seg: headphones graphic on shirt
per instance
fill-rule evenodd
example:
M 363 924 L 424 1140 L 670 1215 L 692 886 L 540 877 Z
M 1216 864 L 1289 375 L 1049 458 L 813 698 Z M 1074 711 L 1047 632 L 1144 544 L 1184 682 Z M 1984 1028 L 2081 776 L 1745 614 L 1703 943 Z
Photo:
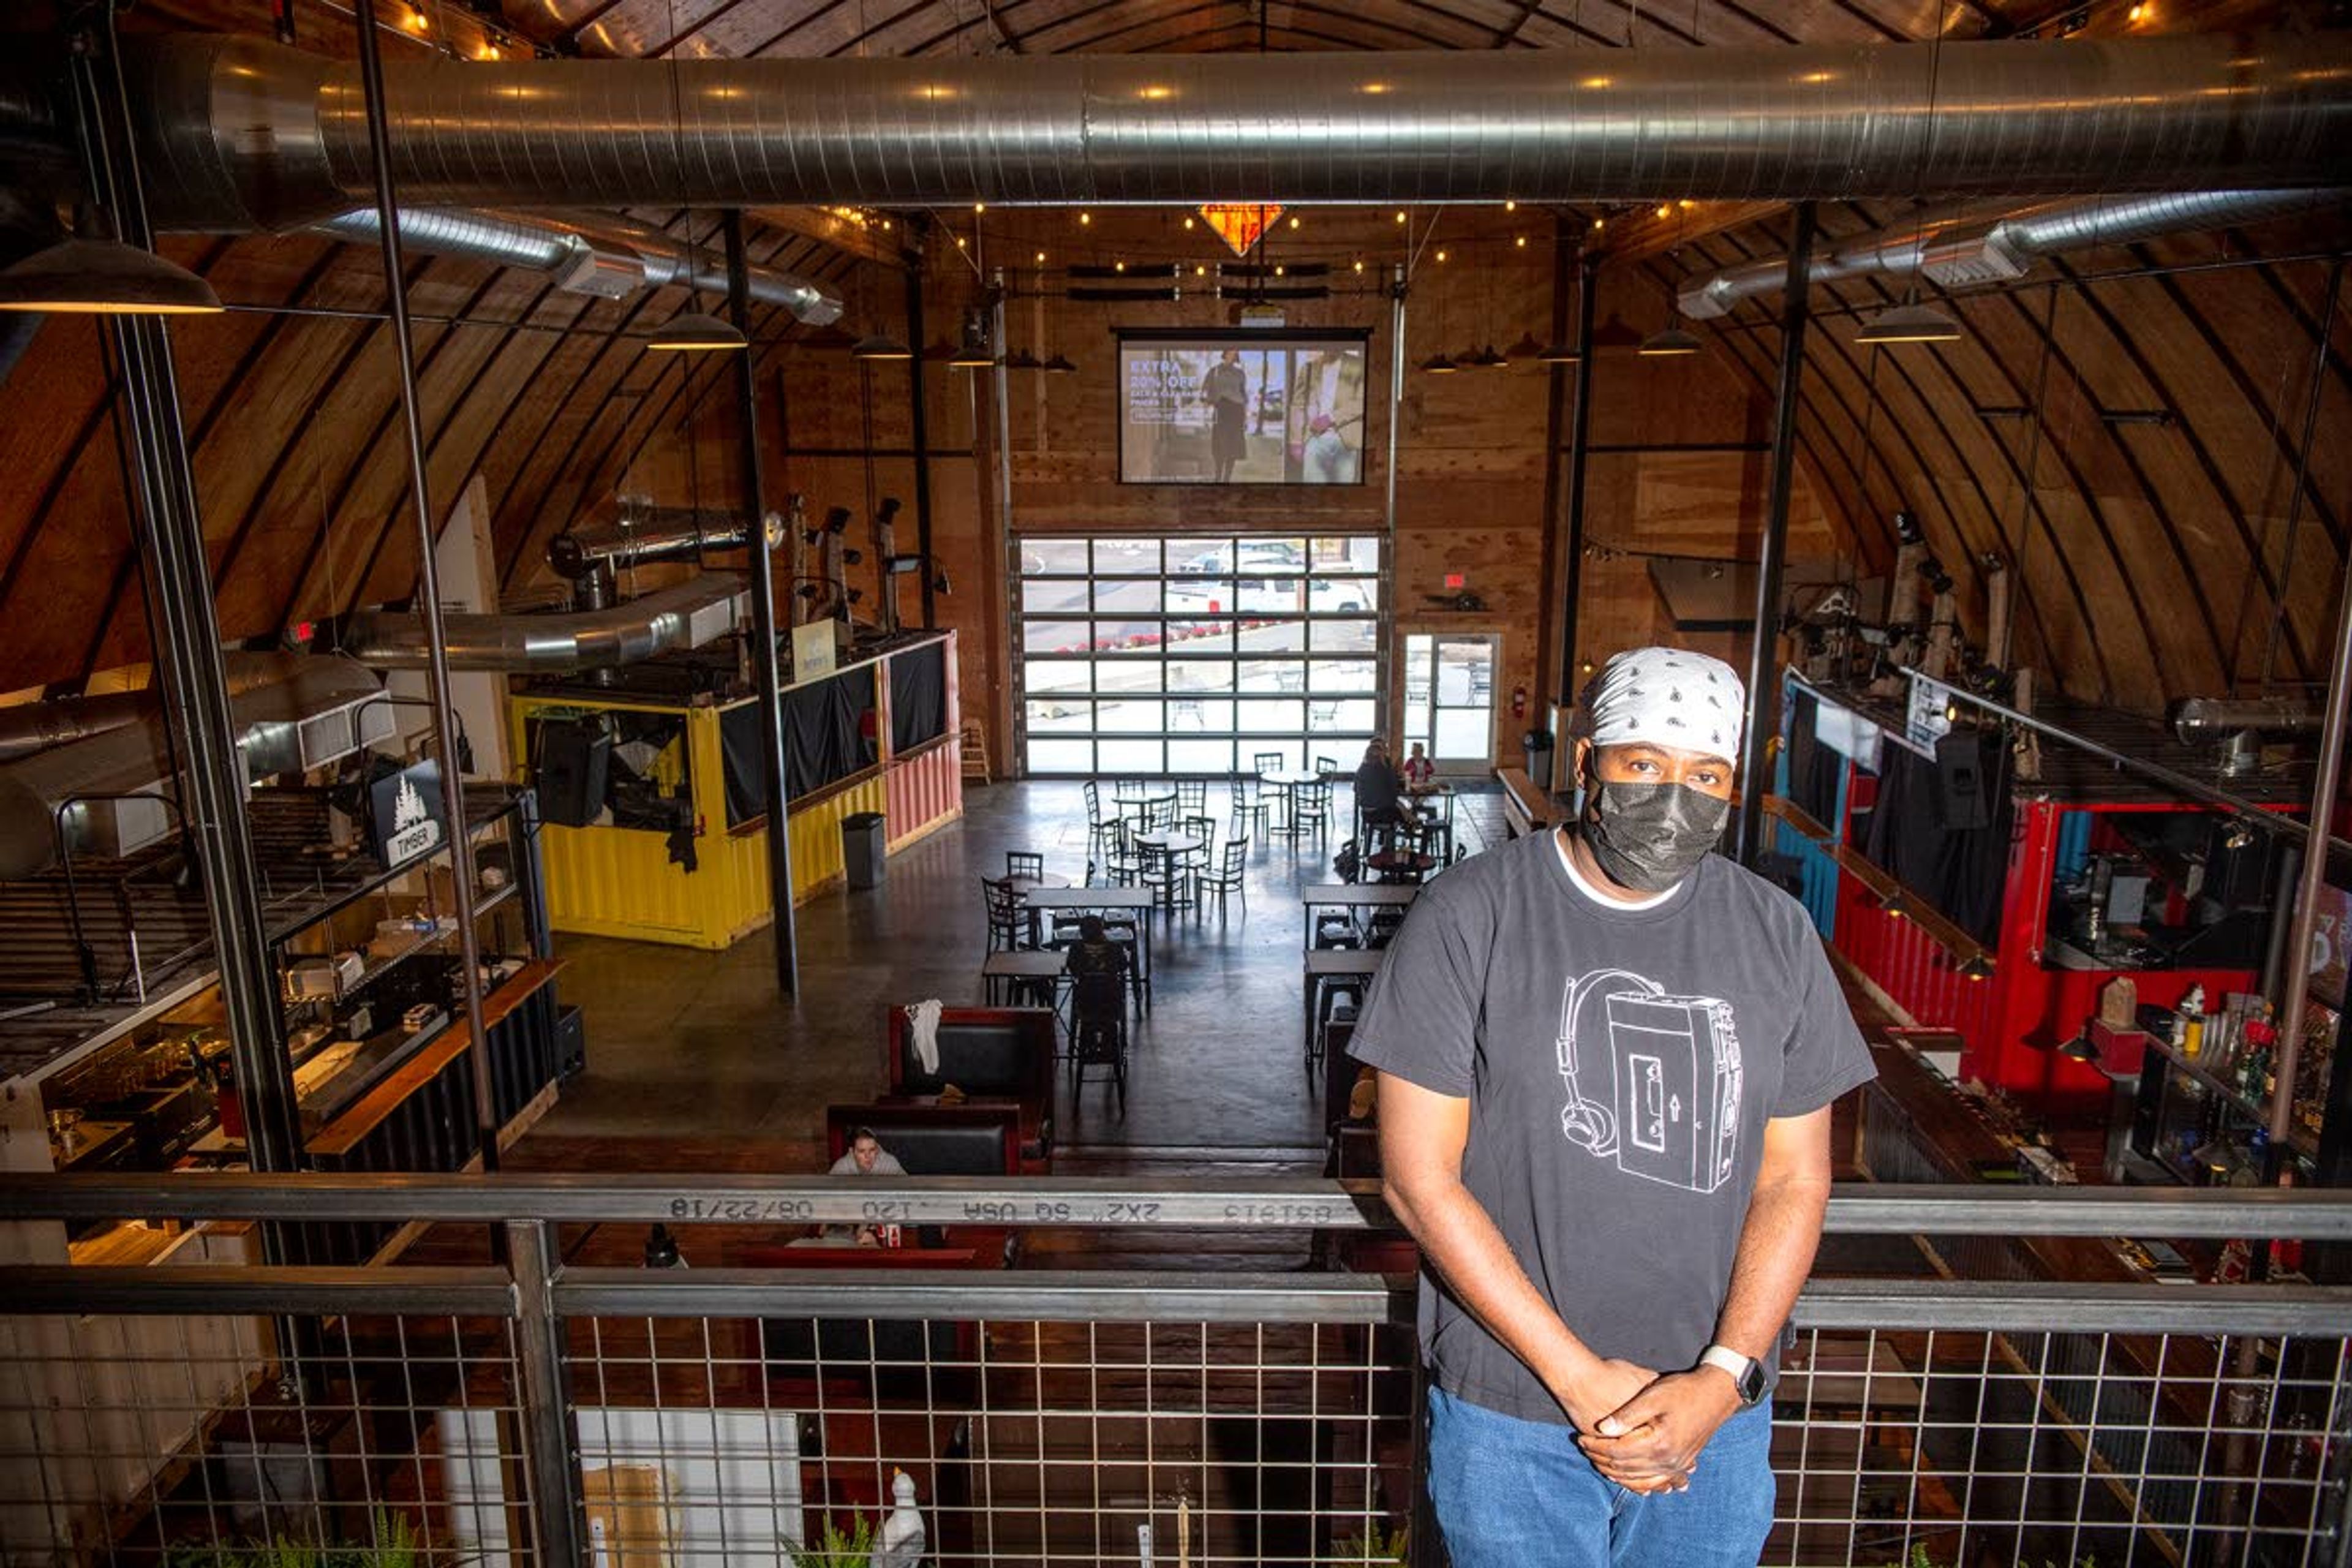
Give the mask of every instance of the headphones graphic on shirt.
M 1619 1140 L 1615 1104 L 1615 1060 L 1609 1047 L 1610 1033 L 1605 1013 L 1605 999 L 1613 994 L 1658 995 L 1664 988 L 1644 976 L 1612 968 L 1567 981 L 1556 1047 L 1558 1063 L 1570 1097 L 1561 1113 L 1562 1131 L 1570 1142 L 1601 1158 L 1615 1154 Z M 1580 1051 L 1580 1037 L 1587 1047 Z

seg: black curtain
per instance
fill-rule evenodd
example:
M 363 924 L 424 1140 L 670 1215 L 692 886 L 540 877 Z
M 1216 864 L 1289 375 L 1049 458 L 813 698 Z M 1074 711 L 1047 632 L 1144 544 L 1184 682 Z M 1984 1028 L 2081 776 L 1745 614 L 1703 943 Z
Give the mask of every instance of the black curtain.
M 1810 692 L 1799 689 L 1791 693 L 1791 714 L 1788 757 L 1788 799 L 1817 822 L 1834 829 L 1838 781 L 1845 761 L 1840 753 L 1820 743 L 1817 735 L 1818 700 Z
M 2000 731 L 1973 733 L 1985 807 L 1982 826 L 1948 826 L 1946 821 L 1951 811 L 1943 789 L 1937 763 L 1890 741 L 1882 749 L 1879 788 L 1861 847 L 1868 859 L 1928 900 L 1941 914 L 1988 947 L 1997 945 L 2011 836 L 2011 752 Z
M 945 720 L 945 644 L 937 642 L 896 655 L 889 662 L 890 699 L 893 753 L 900 754 L 943 733 Z
M 788 799 L 796 800 L 870 766 L 875 758 L 867 729 L 875 704 L 871 666 L 863 666 L 784 692 L 781 699 Z M 720 739 L 730 828 L 765 815 L 768 807 L 761 754 L 761 739 L 756 701 L 729 709 L 720 714 Z

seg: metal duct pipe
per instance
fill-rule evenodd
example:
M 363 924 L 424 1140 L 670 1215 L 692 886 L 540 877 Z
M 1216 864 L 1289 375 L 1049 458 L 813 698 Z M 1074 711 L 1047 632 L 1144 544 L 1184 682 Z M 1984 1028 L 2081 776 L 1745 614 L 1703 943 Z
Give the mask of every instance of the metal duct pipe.
M 2352 192 L 2331 190 L 2228 190 L 2113 197 L 2043 205 L 1996 215 L 1977 211 L 1934 216 L 1853 238 L 1812 258 L 1817 281 L 1874 273 L 1906 276 L 1917 271 L 1948 289 L 2022 277 L 2035 258 L 2100 245 L 2127 243 L 2327 209 L 2344 203 Z M 1707 320 L 1727 315 L 1742 300 L 1776 292 L 1781 286 L 1787 260 L 1774 258 L 1749 261 L 1683 284 L 1677 295 L 1685 317 Z
M 648 287 L 689 286 L 707 291 L 725 290 L 724 268 L 713 267 L 682 241 L 658 230 L 634 225 L 603 224 L 574 217 L 447 207 L 402 208 L 399 227 L 404 249 L 464 257 L 552 274 L 563 289 L 617 299 Z M 751 271 L 751 299 L 788 310 L 802 322 L 821 326 L 837 321 L 845 310 L 843 299 L 810 280 L 785 270 L 761 268 Z M 358 243 L 379 244 L 379 216 L 372 207 L 348 211 L 310 226 L 311 231 Z
M 135 690 L 50 702 L 33 702 L 0 709 L 0 762 L 10 761 L 85 739 L 151 718 L 159 705 L 154 692 Z
M 2306 734 L 2317 731 L 2323 717 L 2320 710 L 2306 700 L 2295 698 L 2245 700 L 2201 698 L 2186 700 L 2174 706 L 2171 721 L 2177 738 L 2184 743 L 2194 744 L 2225 739 L 2248 731 L 2276 734 Z
M 666 651 L 698 647 L 733 630 L 741 610 L 746 583 L 737 573 L 708 573 L 609 608 L 545 616 L 453 615 L 443 617 L 449 669 L 561 675 L 636 662 Z M 429 654 L 420 616 L 411 614 L 367 613 L 353 616 L 344 628 L 344 652 L 367 665 L 381 668 L 423 668 Z
M 2341 148 L 2352 141 L 2352 35 L 2270 33 L 2126 39 L 1612 51 L 1606 60 L 1555 50 L 1242 56 L 1064 55 L 966 58 L 824 58 L 399 63 L 385 69 L 395 181 L 418 204 L 522 206 L 988 202 L 1028 205 L 1192 203 L 1247 193 L 1278 202 L 1846 198 L 2176 190 L 2189 184 L 2313 186 L 2342 180 Z M 369 184 L 355 68 L 242 36 L 140 39 L 133 93 L 160 221 L 178 226 L 281 228 L 346 210 Z
M 613 518 L 571 529 L 555 536 L 548 544 L 547 558 L 554 572 L 567 579 L 577 579 L 599 566 L 620 571 L 631 566 L 695 557 L 707 551 L 744 549 L 751 542 L 741 513 L 733 510 L 661 507 L 637 498 L 621 498 Z M 764 521 L 770 548 L 780 548 L 785 539 L 783 515 L 770 511 Z
M 0 880 L 27 877 L 49 867 L 55 860 L 55 812 L 77 797 L 147 792 L 163 787 L 179 771 L 158 707 L 121 725 L 0 765 Z M 375 676 L 348 660 L 316 657 L 294 660 L 288 677 L 234 694 L 228 707 L 240 750 L 268 753 L 273 760 L 299 757 L 304 747 L 319 740 L 317 721 L 337 712 L 352 712 L 352 728 L 325 740 L 316 761 L 348 752 L 358 742 L 358 709 L 383 689 Z M 152 700 L 152 694 L 137 693 L 132 699 Z

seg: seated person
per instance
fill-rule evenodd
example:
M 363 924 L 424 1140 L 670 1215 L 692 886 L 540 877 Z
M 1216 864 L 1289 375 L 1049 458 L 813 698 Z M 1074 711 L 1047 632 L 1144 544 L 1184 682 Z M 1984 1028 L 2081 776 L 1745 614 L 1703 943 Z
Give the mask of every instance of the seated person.
M 1129 960 L 1124 946 L 1108 939 L 1107 924 L 1098 915 L 1087 914 L 1079 922 L 1079 940 L 1067 950 L 1064 970 L 1076 980 L 1104 976 L 1123 979 Z
M 1423 742 L 1412 742 L 1401 771 L 1407 791 L 1417 795 L 1432 787 L 1434 773 L 1433 763 L 1426 756 Z
M 834 1176 L 904 1176 L 908 1173 L 899 1161 L 881 1146 L 872 1129 L 861 1126 L 852 1131 L 848 1152 L 830 1166 L 827 1174 Z M 835 1246 L 839 1245 L 878 1246 L 884 1239 L 881 1232 L 872 1225 L 854 1226 L 828 1226 L 816 1237 L 792 1245 Z
M 1384 742 L 1376 736 L 1368 745 L 1355 775 L 1355 789 L 1358 810 L 1366 826 L 1392 826 L 1405 819 L 1401 805 L 1405 782 L 1389 758 Z
M 834 1176 L 858 1175 L 903 1176 L 908 1173 L 898 1160 L 881 1147 L 876 1135 L 870 1128 L 861 1126 L 853 1130 L 848 1152 L 832 1164 L 827 1173 Z

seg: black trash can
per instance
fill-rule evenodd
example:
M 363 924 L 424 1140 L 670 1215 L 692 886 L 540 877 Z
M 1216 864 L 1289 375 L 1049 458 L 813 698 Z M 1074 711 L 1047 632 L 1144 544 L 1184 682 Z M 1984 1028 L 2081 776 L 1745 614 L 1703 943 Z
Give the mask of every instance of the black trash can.
M 1532 729 L 1522 734 L 1526 771 L 1531 783 L 1539 791 L 1549 791 L 1550 787 L 1553 738 L 1548 731 Z
M 883 881 L 886 859 L 886 816 L 880 813 L 853 813 L 842 819 L 845 874 L 848 886 L 853 889 L 874 889 Z

